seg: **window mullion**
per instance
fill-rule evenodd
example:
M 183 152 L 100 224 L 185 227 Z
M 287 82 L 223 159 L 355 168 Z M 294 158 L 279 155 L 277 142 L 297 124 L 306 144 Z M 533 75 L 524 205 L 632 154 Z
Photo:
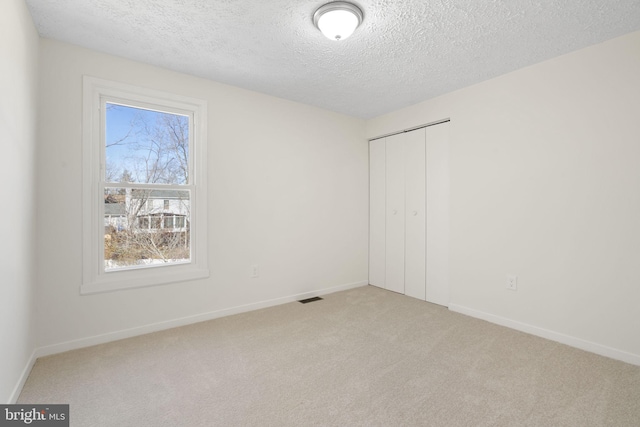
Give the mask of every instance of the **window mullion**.
M 164 184 L 142 183 L 113 182 L 107 181 L 102 181 L 103 185 L 110 188 L 125 188 L 138 189 L 175 190 L 194 190 L 195 186 L 192 184 Z

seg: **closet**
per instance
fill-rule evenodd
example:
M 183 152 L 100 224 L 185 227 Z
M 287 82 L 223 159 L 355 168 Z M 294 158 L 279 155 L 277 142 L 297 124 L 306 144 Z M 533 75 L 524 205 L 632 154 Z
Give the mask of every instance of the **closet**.
M 448 138 L 449 122 L 437 124 L 369 141 L 370 169 L 370 228 L 369 283 L 382 288 L 445 306 L 449 303 L 448 266 L 449 232 L 449 191 Z

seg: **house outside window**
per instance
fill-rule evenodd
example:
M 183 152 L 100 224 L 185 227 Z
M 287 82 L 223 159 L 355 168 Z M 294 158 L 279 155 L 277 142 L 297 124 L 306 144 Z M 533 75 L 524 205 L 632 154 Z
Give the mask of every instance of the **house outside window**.
M 207 277 L 206 206 L 206 102 L 199 100 L 107 81 L 85 76 L 83 129 L 86 149 L 83 156 L 84 168 L 83 207 L 84 253 L 82 294 L 176 282 Z

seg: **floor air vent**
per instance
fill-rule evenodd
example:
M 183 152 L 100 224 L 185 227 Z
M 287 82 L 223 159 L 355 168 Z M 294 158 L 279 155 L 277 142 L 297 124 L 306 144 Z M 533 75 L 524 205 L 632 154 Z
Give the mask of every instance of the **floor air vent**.
M 309 298 L 297 301 L 303 304 L 307 304 L 308 303 L 317 301 L 322 300 L 324 299 L 320 297 L 311 297 L 313 298 Z

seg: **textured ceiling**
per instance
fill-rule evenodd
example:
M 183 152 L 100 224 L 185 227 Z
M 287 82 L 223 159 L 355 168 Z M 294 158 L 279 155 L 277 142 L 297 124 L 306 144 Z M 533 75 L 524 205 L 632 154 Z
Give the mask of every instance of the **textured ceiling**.
M 371 118 L 490 78 L 529 65 L 640 29 L 640 0 L 359 0 L 355 2 L 364 10 L 364 22 L 349 39 L 339 42 L 328 40 L 313 26 L 312 15 L 316 9 L 328 1 L 318 0 L 26 0 L 38 30 L 42 36 L 190 74 L 363 118 Z

